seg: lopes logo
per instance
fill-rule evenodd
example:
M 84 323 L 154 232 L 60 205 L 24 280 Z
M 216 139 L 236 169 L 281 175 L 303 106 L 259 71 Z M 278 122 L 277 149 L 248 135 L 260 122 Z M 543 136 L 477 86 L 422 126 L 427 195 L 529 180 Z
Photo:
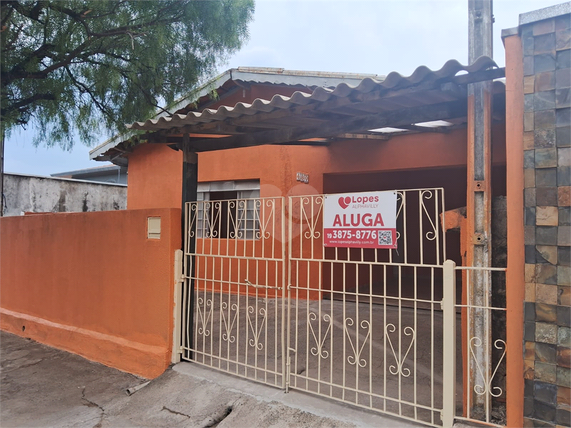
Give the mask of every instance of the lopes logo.
M 337 200 L 339 204 L 342 209 L 346 209 L 351 203 L 356 204 L 364 204 L 368 203 L 379 202 L 379 196 L 363 196 L 353 197 L 347 196 L 345 197 L 341 197 Z
M 351 199 L 348 195 L 347 197 L 340 197 L 338 201 L 342 209 L 346 209 L 349 205 L 351 203 Z

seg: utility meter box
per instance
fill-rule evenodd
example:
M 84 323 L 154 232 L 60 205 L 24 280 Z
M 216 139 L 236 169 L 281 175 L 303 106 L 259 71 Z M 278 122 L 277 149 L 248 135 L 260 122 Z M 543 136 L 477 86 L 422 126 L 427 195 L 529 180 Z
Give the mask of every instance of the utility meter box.
M 161 231 L 161 218 L 159 217 L 148 217 L 147 231 L 147 235 L 148 239 L 160 239 Z

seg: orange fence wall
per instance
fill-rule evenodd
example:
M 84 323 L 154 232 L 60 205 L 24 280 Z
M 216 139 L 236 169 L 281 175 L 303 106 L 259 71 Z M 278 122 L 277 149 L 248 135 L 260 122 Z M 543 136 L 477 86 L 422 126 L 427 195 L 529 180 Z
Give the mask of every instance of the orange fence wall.
M 142 210 L 32 215 L 20 217 L 5 217 L 0 219 L 0 328 L 79 355 L 106 365 L 149 378 L 158 377 L 168 366 L 171 359 L 173 319 L 174 253 L 180 245 L 181 210 L 177 209 L 148 209 Z M 147 239 L 147 217 L 161 217 L 161 239 Z

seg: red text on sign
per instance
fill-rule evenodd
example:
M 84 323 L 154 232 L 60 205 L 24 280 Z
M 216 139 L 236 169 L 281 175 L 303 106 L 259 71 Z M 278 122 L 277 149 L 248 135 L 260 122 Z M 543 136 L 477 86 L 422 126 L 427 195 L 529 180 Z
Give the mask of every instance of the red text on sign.
M 341 214 L 343 215 L 336 214 L 333 222 L 333 226 L 346 227 L 357 227 L 364 226 L 371 227 L 384 226 L 384 222 L 380 213 L 376 213 L 375 217 L 370 213 L 362 214 L 358 213 L 356 214 Z

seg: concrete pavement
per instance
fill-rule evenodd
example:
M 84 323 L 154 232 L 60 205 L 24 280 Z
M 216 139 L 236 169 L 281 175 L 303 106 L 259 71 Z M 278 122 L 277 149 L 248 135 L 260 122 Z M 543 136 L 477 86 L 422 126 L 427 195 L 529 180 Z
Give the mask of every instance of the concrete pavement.
M 178 364 L 147 384 L 147 380 L 86 360 L 79 356 L 62 351 L 4 332 L 0 332 L 0 426 L 7 427 L 243 427 L 399 427 L 420 426 L 295 391 L 286 394 L 281 390 L 207 369 L 195 364 L 187 363 Z M 130 397 L 125 390 L 139 388 Z

